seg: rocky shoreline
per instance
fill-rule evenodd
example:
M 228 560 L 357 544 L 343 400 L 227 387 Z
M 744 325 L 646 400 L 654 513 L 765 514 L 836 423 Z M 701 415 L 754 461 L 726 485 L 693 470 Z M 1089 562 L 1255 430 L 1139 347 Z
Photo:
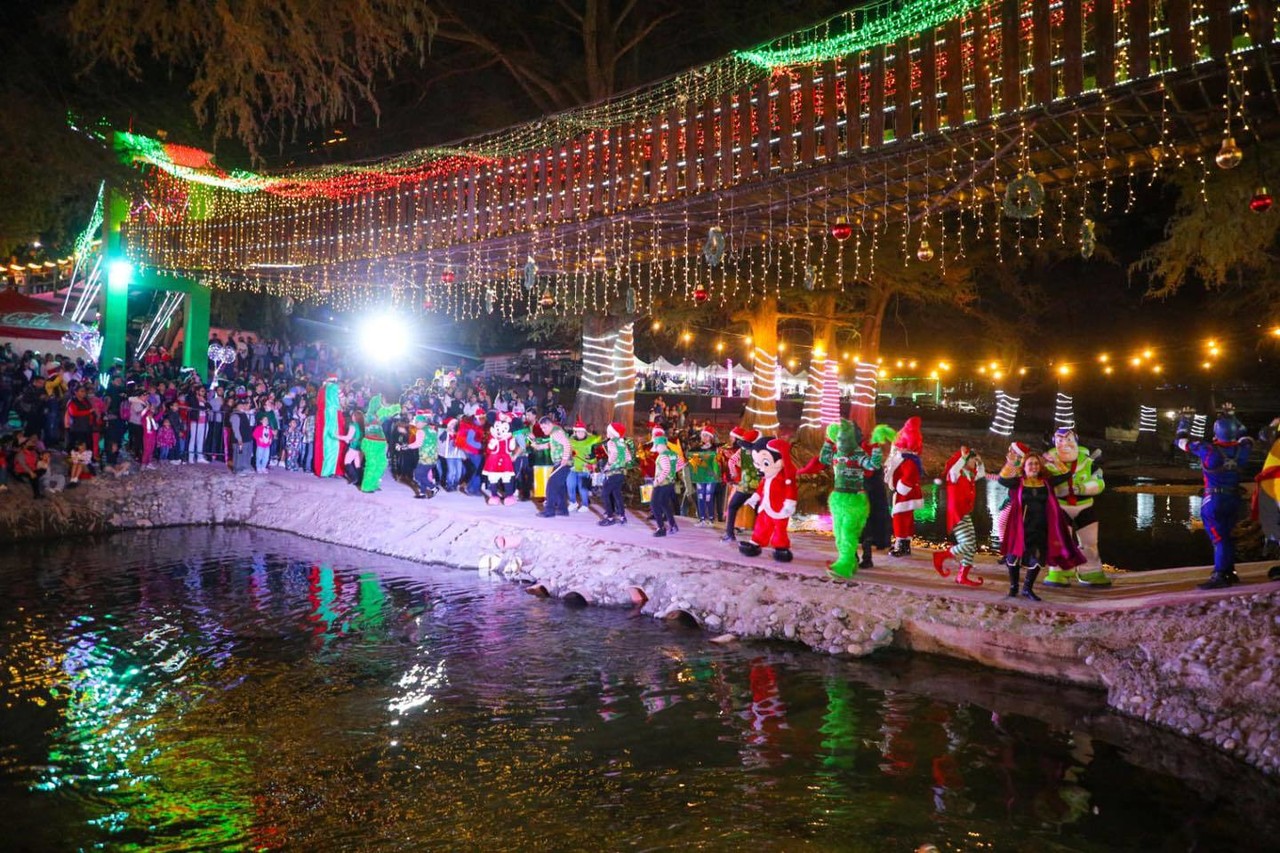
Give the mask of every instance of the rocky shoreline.
M 937 654 L 1104 691 L 1111 708 L 1205 742 L 1269 774 L 1280 776 L 1280 584 L 1252 584 L 1209 595 L 1166 594 L 1031 605 L 1005 602 L 996 583 L 979 592 L 939 586 L 923 562 L 898 570 L 865 572 L 854 583 L 835 583 L 822 576 L 823 542 L 797 541 L 798 561 L 785 567 L 766 560 L 747 561 L 715 542 L 714 532 L 694 529 L 656 544 L 643 524 L 599 529 L 592 514 L 544 521 L 525 507 L 491 507 L 453 494 L 421 502 L 390 480 L 380 494 L 360 495 L 341 482 L 275 471 L 261 476 L 233 477 L 217 466 L 172 466 L 117 480 L 95 482 L 43 501 L 12 491 L 0 502 L 0 542 L 8 543 L 166 526 L 236 524 L 276 530 L 400 558 L 496 572 L 527 582 L 535 591 L 597 605 L 633 607 L 658 618 L 685 618 L 718 636 L 793 641 L 819 652 L 861 657 L 888 646 Z

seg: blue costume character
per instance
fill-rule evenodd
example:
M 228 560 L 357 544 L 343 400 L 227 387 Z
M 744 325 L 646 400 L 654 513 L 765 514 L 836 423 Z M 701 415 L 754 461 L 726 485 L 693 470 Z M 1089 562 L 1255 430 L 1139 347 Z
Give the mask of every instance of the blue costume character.
M 1252 439 L 1244 436 L 1244 427 L 1228 408 L 1214 423 L 1212 442 L 1189 440 L 1190 424 L 1185 418 L 1178 423 L 1176 443 L 1177 448 L 1196 456 L 1201 464 L 1204 482 L 1204 497 L 1201 509 L 1201 517 L 1214 549 L 1214 570 L 1208 581 L 1199 585 L 1200 589 L 1210 590 L 1228 587 L 1240 580 L 1234 569 L 1234 550 L 1233 529 L 1237 520 L 1241 503 L 1240 492 L 1241 466 L 1247 462 L 1252 448 Z

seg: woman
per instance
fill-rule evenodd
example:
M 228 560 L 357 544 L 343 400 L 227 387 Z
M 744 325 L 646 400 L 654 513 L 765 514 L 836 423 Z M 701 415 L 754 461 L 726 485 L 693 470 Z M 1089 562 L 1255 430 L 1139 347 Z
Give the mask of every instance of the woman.
M 360 487 L 363 475 L 363 461 L 362 443 L 364 432 L 364 413 L 358 409 L 350 413 L 348 420 L 348 429 L 338 440 L 347 443 L 347 450 L 343 460 L 345 478 L 354 485 Z
M 1020 471 L 1018 454 L 1010 450 L 997 481 L 1010 491 L 1010 512 L 1001 545 L 1001 553 L 1009 572 L 1010 585 L 1009 598 L 1019 595 L 1019 577 L 1021 565 L 1028 569 L 1021 590 L 1021 597 L 1034 601 L 1042 600 L 1032 590 L 1042 565 L 1071 569 L 1086 562 L 1086 558 L 1075 544 L 1068 519 L 1059 506 L 1053 488 L 1070 474 L 1046 479 L 1043 461 L 1039 454 L 1030 451 L 1022 458 Z

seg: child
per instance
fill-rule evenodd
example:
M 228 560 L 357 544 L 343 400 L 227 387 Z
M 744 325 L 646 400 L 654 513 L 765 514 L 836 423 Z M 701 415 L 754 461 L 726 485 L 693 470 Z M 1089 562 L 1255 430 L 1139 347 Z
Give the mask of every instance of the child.
M 1032 590 L 1042 564 L 1071 569 L 1087 561 L 1075 543 L 1069 520 L 1059 506 L 1053 487 L 1071 474 L 1066 474 L 1054 479 L 1045 479 L 1043 462 L 1039 454 L 1030 451 L 1021 458 L 1021 472 L 1017 453 L 1010 449 L 999 475 L 999 483 L 1010 491 L 1009 513 L 1001 543 L 1001 553 L 1008 568 L 1010 583 L 1009 597 L 1017 597 L 1020 568 L 1026 566 L 1027 572 L 1020 596 L 1033 601 L 1041 600 Z
M 92 454 L 87 448 L 83 441 L 79 441 L 69 456 L 70 468 L 68 488 L 77 487 L 81 477 L 86 471 L 92 460 Z
M 970 577 L 973 567 L 977 544 L 972 515 L 976 500 L 976 482 L 986 477 L 981 457 L 967 446 L 963 446 L 948 461 L 946 466 L 947 486 L 947 527 L 956 544 L 949 549 L 933 552 L 933 563 L 935 570 L 945 578 L 950 573 L 943 567 L 948 557 L 959 561 L 960 567 L 955 579 L 958 584 L 974 587 L 982 585 L 983 579 Z
M 659 538 L 678 531 L 675 513 L 675 481 L 677 475 L 685 465 L 676 452 L 670 449 L 667 438 L 663 435 L 655 437 L 651 443 L 655 457 L 654 486 L 650 501 L 654 520 L 658 527 L 653 535 Z
M 142 442 L 141 465 L 144 469 L 154 467 L 153 458 L 157 442 L 157 434 L 159 430 L 159 414 L 158 405 L 153 406 L 147 406 L 142 416 Z
M 303 444 L 303 434 L 300 422 L 296 416 L 290 419 L 284 438 L 286 470 L 295 471 L 299 470 Z
M 177 444 L 177 437 L 170 418 L 166 413 L 160 420 L 155 439 L 155 445 L 158 451 L 158 457 L 161 462 L 166 462 L 170 460 L 170 456 Z M 168 403 L 165 408 L 169 408 Z M 176 457 L 173 461 L 177 462 Z
M 270 425 L 267 413 L 259 412 L 257 419 L 257 425 L 253 431 L 253 437 L 255 448 L 255 468 L 258 474 L 265 474 L 269 463 L 271 446 L 275 434 Z

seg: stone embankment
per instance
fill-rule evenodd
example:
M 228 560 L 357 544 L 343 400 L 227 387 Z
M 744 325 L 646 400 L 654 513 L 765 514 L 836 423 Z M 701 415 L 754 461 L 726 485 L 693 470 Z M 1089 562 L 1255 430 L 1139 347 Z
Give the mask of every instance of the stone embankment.
M 40 502 L 12 490 L 0 500 L 0 543 L 163 526 L 241 524 L 276 530 L 401 558 L 497 572 L 528 582 L 535 591 L 603 606 L 637 607 L 654 617 L 691 619 L 716 636 L 794 641 L 828 654 L 864 656 L 889 646 L 940 654 L 1062 682 L 1105 690 L 1112 708 L 1204 741 L 1270 774 L 1280 773 L 1280 583 L 1256 583 L 1206 595 L 1189 589 L 1204 570 L 1121 576 L 1111 592 L 1048 592 L 1044 604 L 1006 600 L 999 567 L 981 566 L 987 586 L 969 591 L 937 577 L 922 559 L 862 572 L 855 583 L 833 583 L 821 570 L 831 551 L 830 539 L 796 537 L 796 562 L 783 566 L 765 558 L 747 559 L 718 540 L 719 532 L 688 527 L 662 541 L 636 517 L 625 527 L 599 528 L 592 512 L 556 519 L 536 519 L 530 506 L 494 507 L 453 494 L 422 502 L 388 479 L 382 493 L 362 495 L 342 482 L 274 471 L 268 475 L 235 477 L 214 466 L 174 466 L 118 480 L 95 482 Z M 1247 578 L 1265 577 L 1264 566 L 1243 567 Z

